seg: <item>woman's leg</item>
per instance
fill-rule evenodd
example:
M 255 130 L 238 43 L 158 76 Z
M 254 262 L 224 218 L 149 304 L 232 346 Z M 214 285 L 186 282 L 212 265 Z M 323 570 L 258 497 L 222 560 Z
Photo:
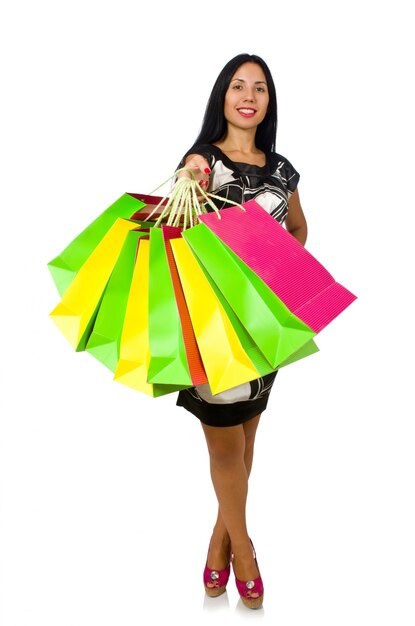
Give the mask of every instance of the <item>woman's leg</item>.
M 251 471 L 253 462 L 253 458 L 255 439 L 256 433 L 260 418 L 260 415 L 259 415 L 249 420 L 242 425 L 244 429 L 245 437 L 245 451 L 244 460 L 248 475 L 249 478 Z
M 209 562 L 216 563 L 217 569 L 222 569 L 226 566 L 229 552 L 229 548 L 230 538 L 224 522 L 219 508 L 216 522 L 214 528 L 209 554 Z M 256 431 L 260 420 L 260 414 L 244 423 L 243 426 L 245 437 L 245 446 L 244 461 L 248 476 L 249 477 L 252 467 Z
M 251 471 L 256 430 L 259 422 L 260 415 L 239 426 L 227 427 L 214 427 L 203 425 L 210 456 L 211 476 L 219 504 L 218 518 L 214 528 L 208 558 L 208 566 L 213 569 L 222 569 L 227 565 L 229 554 L 230 539 L 235 556 L 234 565 L 237 577 L 242 580 L 247 580 L 259 576 L 252 555 L 252 549 L 247 532 L 245 515 L 248 486 L 248 478 Z

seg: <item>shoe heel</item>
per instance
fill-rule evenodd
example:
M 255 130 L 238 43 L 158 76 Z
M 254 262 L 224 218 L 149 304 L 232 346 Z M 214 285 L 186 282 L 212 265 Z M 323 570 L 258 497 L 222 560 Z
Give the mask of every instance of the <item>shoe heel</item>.
M 253 609 L 257 609 L 262 607 L 264 594 L 264 585 L 260 574 L 256 579 L 245 581 L 241 581 L 235 576 L 235 581 L 238 592 L 244 605 L 248 608 Z M 252 546 L 254 559 L 259 571 L 255 550 L 251 540 L 250 541 Z

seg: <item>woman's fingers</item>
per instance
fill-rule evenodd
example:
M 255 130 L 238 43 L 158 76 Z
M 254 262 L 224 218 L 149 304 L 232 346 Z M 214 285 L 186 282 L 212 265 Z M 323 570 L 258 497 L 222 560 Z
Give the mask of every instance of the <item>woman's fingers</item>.
M 195 154 L 191 154 L 186 158 L 185 167 L 189 167 L 192 169 L 198 169 L 206 175 L 210 173 L 209 163 L 206 158 L 201 155 Z
M 195 154 L 190 154 L 186 159 L 185 166 L 184 166 L 187 170 L 191 170 L 191 172 L 187 171 L 183 171 L 179 173 L 178 178 L 185 177 L 192 179 L 195 177 L 201 187 L 205 190 L 209 187 L 209 175 L 211 172 L 207 159 L 201 155 Z

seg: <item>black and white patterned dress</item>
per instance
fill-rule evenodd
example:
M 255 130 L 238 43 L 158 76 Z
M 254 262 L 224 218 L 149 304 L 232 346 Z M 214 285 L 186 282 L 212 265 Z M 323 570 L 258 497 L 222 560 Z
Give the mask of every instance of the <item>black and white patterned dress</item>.
M 300 175 L 286 158 L 276 153 L 269 154 L 263 167 L 249 164 L 233 162 L 215 145 L 203 144 L 192 148 L 191 152 L 203 155 L 208 160 L 211 171 L 209 187 L 209 191 L 217 195 L 239 203 L 254 199 L 274 217 L 279 223 L 283 223 L 288 213 L 288 202 L 291 195 L 296 190 Z M 177 400 L 177 405 L 184 407 L 207 425 L 216 426 L 233 426 L 244 422 L 262 413 L 265 409 L 277 371 L 253 381 L 239 385 L 213 396 L 208 385 L 203 385 L 180 391 Z M 215 203 L 220 210 L 230 205 L 216 200 Z

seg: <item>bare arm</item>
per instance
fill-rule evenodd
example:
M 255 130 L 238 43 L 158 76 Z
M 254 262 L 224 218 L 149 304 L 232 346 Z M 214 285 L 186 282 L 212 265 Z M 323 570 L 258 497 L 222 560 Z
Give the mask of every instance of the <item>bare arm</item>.
M 285 223 L 288 232 L 292 235 L 304 246 L 307 238 L 307 224 L 301 205 L 298 190 L 297 188 L 290 197 L 287 217 Z

